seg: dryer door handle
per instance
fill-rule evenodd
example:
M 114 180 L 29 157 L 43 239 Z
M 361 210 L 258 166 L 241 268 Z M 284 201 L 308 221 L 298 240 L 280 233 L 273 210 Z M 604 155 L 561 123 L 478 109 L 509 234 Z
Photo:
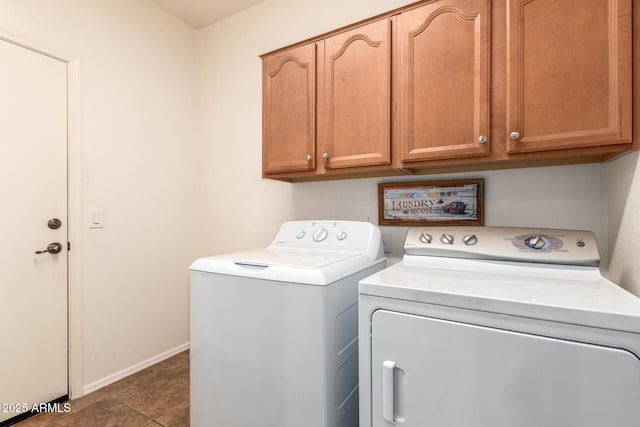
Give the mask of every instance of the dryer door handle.
M 396 362 L 387 360 L 383 362 L 382 369 L 382 413 L 383 419 L 387 422 L 395 424 L 396 422 L 394 414 L 394 373 L 396 366 Z

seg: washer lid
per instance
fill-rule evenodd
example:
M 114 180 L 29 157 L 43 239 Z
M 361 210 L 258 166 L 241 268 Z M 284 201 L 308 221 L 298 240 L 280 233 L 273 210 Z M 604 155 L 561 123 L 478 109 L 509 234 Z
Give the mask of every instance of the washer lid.
M 371 266 L 386 262 L 384 258 L 373 260 L 359 252 L 327 250 L 309 250 L 278 248 L 266 248 L 260 249 L 238 252 L 198 259 L 190 266 L 191 270 L 275 281 L 316 285 L 327 285 Z
M 409 265 L 405 262 L 400 262 L 360 281 L 359 294 L 455 307 L 473 310 L 624 331 L 640 333 L 640 299 L 601 276 L 596 267 L 551 268 L 541 264 L 531 264 L 449 259 L 451 264 L 447 269 L 438 264 L 429 268 Z
M 376 226 L 367 222 L 349 221 L 295 221 L 285 222 L 281 227 L 276 237 L 268 248 L 231 253 L 197 260 L 189 267 L 192 270 L 283 282 L 317 285 L 326 285 L 354 274 L 374 265 L 383 266 L 385 261 L 380 232 Z
M 322 268 L 334 263 L 342 261 L 360 255 L 360 253 L 356 252 L 326 251 L 320 250 L 306 250 L 279 248 L 265 248 L 238 252 L 210 257 L 213 259 L 231 261 L 236 264 L 260 267 L 266 267 L 276 265 L 289 268 Z

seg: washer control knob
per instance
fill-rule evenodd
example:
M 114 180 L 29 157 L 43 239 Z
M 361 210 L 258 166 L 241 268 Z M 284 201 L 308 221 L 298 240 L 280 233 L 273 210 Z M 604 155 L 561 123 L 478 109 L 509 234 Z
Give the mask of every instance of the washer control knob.
M 443 244 L 453 244 L 454 241 L 454 237 L 453 236 L 449 234 L 443 233 L 440 239 Z
M 543 249 L 543 248 L 547 242 L 546 241 L 543 237 L 544 236 L 536 235 L 535 236 L 531 236 L 527 238 L 526 238 L 524 242 L 526 246 L 532 249 L 538 249 L 536 250 Z
M 313 235 L 313 240 L 317 242 L 321 242 L 325 240 L 326 239 L 328 235 L 328 231 L 324 228 L 320 228 L 314 232 Z
M 426 244 L 430 244 L 432 240 L 432 236 L 429 234 L 425 233 L 421 233 L 421 234 L 419 237 L 419 241 L 422 243 Z
M 470 246 L 471 246 L 475 245 L 478 241 L 478 239 L 476 235 L 474 234 L 470 234 L 472 235 L 467 235 L 463 237 L 463 241 L 465 245 Z
M 347 238 L 347 232 L 343 231 L 340 231 L 339 233 L 338 231 L 337 238 L 340 242 L 341 241 Z
M 298 230 L 295 235 L 297 239 L 302 239 L 305 235 L 306 234 L 304 230 L 300 229 L 302 230 Z

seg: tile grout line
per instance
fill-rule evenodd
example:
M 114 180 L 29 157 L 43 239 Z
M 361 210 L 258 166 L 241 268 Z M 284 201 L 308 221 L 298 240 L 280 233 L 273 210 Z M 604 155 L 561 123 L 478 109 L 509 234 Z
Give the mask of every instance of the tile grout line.
M 108 395 L 115 400 L 131 409 L 137 413 L 141 415 L 147 419 L 153 422 L 159 426 L 166 427 L 168 427 L 163 424 L 147 415 L 136 408 L 125 402 L 113 396 L 109 393 Z

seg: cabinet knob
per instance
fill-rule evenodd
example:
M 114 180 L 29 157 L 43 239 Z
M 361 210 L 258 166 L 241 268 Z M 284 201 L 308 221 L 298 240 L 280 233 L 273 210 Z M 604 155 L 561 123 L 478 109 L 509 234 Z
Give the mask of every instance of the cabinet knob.
M 307 154 L 305 158 L 308 162 L 312 160 L 312 156 L 309 154 Z
M 510 138 L 513 140 L 518 140 L 520 137 L 520 133 L 518 132 L 511 132 L 510 134 Z
M 328 160 L 329 158 L 329 154 L 325 152 L 322 156 L 323 159 Z
M 487 137 L 484 135 L 480 135 L 478 139 L 479 143 L 483 144 L 487 142 Z

